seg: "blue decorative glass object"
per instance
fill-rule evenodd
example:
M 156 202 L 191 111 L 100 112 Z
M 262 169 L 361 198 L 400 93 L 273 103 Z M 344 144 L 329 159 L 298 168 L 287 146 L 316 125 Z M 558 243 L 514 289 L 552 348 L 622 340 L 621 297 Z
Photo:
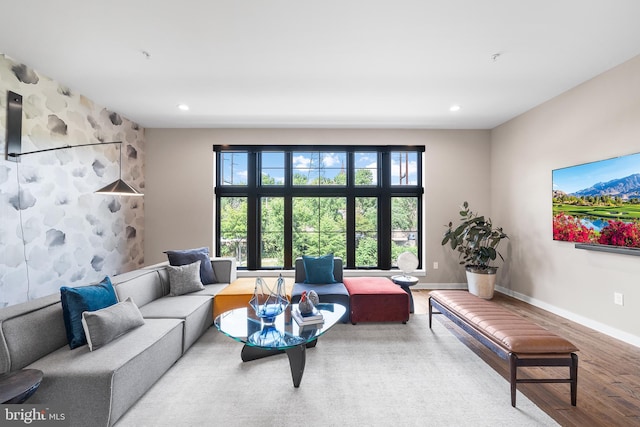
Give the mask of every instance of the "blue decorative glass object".
M 272 324 L 264 325 L 264 327 L 260 330 L 255 332 L 250 335 L 247 340 L 248 343 L 259 347 L 268 348 L 280 348 L 298 345 L 306 341 L 304 336 L 293 336 L 282 331 Z
M 285 338 L 283 333 L 278 330 L 272 325 L 266 325 L 263 329 L 254 333 L 248 337 L 248 342 L 257 346 L 262 347 L 277 347 L 285 345 Z
M 284 279 L 280 274 L 273 289 L 270 288 L 264 280 L 259 277 L 256 280 L 254 294 L 249 303 L 255 311 L 257 317 L 261 318 L 265 324 L 272 324 L 277 316 L 283 312 L 289 304 L 286 294 Z

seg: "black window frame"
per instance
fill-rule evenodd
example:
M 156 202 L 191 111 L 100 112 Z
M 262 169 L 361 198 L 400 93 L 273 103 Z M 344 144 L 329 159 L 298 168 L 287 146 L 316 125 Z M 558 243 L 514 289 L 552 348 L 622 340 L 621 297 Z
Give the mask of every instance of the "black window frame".
M 221 253 L 220 236 L 220 197 L 247 197 L 247 270 L 293 269 L 294 261 L 292 257 L 292 201 L 294 197 L 347 197 L 346 246 L 346 256 L 344 260 L 345 269 L 368 269 L 390 270 L 392 266 L 391 253 L 392 249 L 391 216 L 391 197 L 408 196 L 417 197 L 418 223 L 416 242 L 421 269 L 423 259 L 422 248 L 422 229 L 424 208 L 422 179 L 423 167 L 422 161 L 424 146 L 380 146 L 292 145 L 275 146 L 253 145 L 213 145 L 216 169 L 214 193 L 216 199 L 215 244 L 215 252 L 218 257 Z M 338 186 L 322 185 L 293 185 L 292 180 L 292 152 L 347 152 L 347 184 Z M 283 197 L 285 202 L 284 218 L 284 267 L 261 267 L 260 226 L 260 197 Z M 356 262 L 355 197 L 375 197 L 378 201 L 378 265 L 370 267 L 356 267 Z M 220 162 L 221 152 L 247 152 L 247 185 L 221 185 L 222 173 Z M 392 152 L 399 151 L 417 152 L 417 185 L 391 185 Z M 285 152 L 285 185 L 261 185 L 261 152 Z M 355 186 L 355 165 L 353 152 L 376 152 L 378 157 L 377 182 L 375 186 Z

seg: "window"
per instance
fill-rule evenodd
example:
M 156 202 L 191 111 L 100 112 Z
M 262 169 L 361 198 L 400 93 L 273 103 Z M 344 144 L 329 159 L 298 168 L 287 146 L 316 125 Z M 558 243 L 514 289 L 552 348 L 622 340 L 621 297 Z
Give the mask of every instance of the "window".
M 378 232 L 377 219 L 378 215 L 377 198 L 373 197 L 355 197 L 355 225 L 356 265 L 366 267 L 376 267 L 378 260 L 378 241 L 377 236 Z
M 293 225 L 292 229 L 293 239 L 293 259 L 304 255 L 316 255 L 332 253 L 337 257 L 345 258 L 346 252 L 346 198 L 342 197 L 294 197 L 292 202 L 293 212 Z
M 329 185 L 335 185 L 346 186 L 346 152 L 293 152 L 292 156 L 293 178 L 293 183 L 297 186 L 312 185 L 316 186 Z
M 378 165 L 376 152 L 356 152 L 354 155 L 354 162 L 355 180 L 354 184 L 357 186 L 373 186 L 377 185 L 377 175 Z
M 273 185 L 280 186 L 284 185 L 285 181 L 284 152 L 263 152 L 261 155 L 261 185 L 266 186 Z
M 261 225 L 260 229 L 261 237 L 260 242 L 261 244 L 261 257 L 263 268 L 284 266 L 284 198 L 280 197 L 264 197 L 260 199 Z
M 392 223 L 392 234 L 391 238 L 392 242 L 392 264 L 395 268 L 398 255 L 403 252 L 408 251 L 418 255 L 416 244 L 416 239 L 418 235 L 418 206 L 419 200 L 415 197 L 392 197 L 391 201 Z
M 236 258 L 238 266 L 246 266 L 247 242 L 247 197 L 224 197 L 219 200 L 219 206 L 221 222 L 219 224 L 219 231 L 218 236 L 219 248 L 218 253 L 222 256 Z
M 222 162 L 223 167 L 220 182 L 221 185 L 247 185 L 247 153 L 239 152 L 225 152 L 222 156 Z
M 421 257 L 422 178 L 422 147 L 374 146 L 345 147 L 330 146 L 214 146 L 216 157 L 216 255 L 236 257 L 239 268 L 253 269 L 290 269 L 296 258 L 305 255 L 322 255 L 331 253 L 343 259 L 346 269 L 391 269 L 401 251 L 410 251 Z
M 418 185 L 417 162 L 417 153 L 405 152 L 393 152 L 391 156 L 391 167 L 392 185 Z

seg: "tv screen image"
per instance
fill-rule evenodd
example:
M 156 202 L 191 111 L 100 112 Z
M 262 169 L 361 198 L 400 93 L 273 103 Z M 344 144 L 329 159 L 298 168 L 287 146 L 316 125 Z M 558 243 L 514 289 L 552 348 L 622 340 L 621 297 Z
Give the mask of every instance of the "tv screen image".
M 631 248 L 640 248 L 640 153 L 639 153 L 552 170 L 553 240 Z

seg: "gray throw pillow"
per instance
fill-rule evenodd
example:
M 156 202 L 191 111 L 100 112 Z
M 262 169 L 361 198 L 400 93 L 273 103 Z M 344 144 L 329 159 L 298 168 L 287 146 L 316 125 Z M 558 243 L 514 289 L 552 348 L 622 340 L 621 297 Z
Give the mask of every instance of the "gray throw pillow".
M 167 266 L 169 276 L 170 296 L 177 296 L 205 289 L 200 278 L 200 261 L 193 262 L 195 263 L 179 266 Z
M 82 315 L 82 324 L 90 351 L 93 351 L 103 346 L 131 330 L 144 324 L 145 322 L 138 308 L 130 297 L 125 301 L 115 304 L 106 308 L 94 311 L 85 311 Z

